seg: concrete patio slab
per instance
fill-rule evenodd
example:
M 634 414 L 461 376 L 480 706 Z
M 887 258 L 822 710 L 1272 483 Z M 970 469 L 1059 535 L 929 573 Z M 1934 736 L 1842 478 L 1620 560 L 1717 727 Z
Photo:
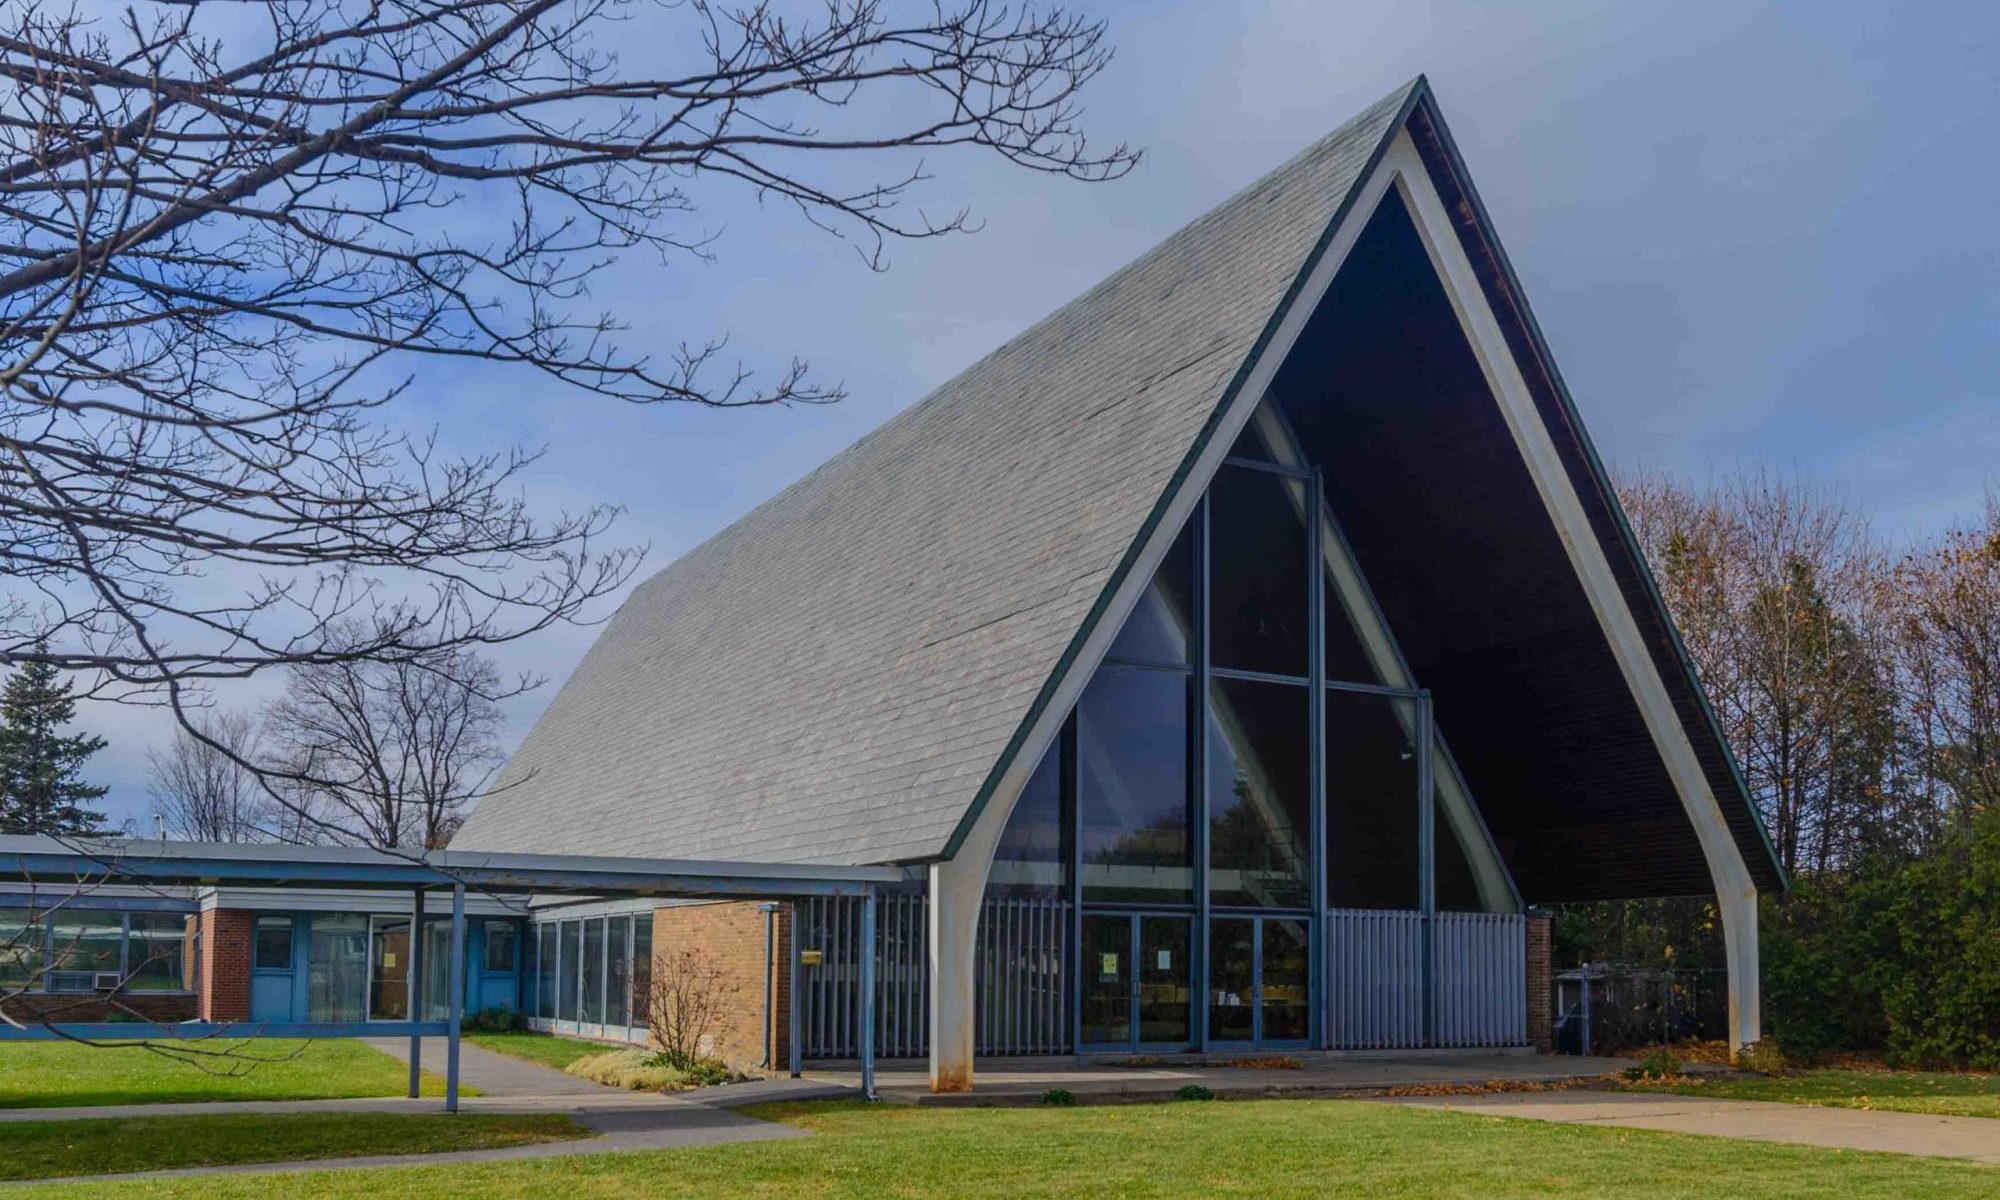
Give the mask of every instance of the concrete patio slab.
M 1391 1098 L 1380 1102 L 1491 1116 L 1620 1127 L 1842 1149 L 1965 1159 L 2000 1165 L 2000 1120 L 1671 1095 L 1574 1090 L 1558 1092 Z

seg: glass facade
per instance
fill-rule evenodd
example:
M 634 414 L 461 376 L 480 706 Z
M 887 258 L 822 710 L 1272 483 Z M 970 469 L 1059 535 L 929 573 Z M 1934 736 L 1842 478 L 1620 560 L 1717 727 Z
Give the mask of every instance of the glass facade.
M 1190 663 L 1194 613 L 1192 538 L 1186 529 L 1176 539 L 1109 650 L 1110 656 L 1119 660 L 1181 665 Z
M 1404 671 L 1361 577 L 1321 506 L 1317 482 L 1287 445 L 1273 448 L 1254 422 L 1237 442 L 1083 691 L 1075 709 L 1025 787 L 997 849 L 988 895 L 1066 903 L 1076 924 L 1075 1040 L 1085 1047 L 1175 1047 L 1199 1043 L 1304 1045 L 1313 1039 L 1320 914 L 1337 908 L 1484 911 L 1507 886 L 1476 819 L 1423 795 L 1429 709 L 1420 692 L 1387 686 Z M 1423 896 L 1425 826 L 1431 830 L 1435 897 Z M 1467 846 L 1474 843 L 1488 869 L 1482 877 Z
M 347 1022 L 364 1020 L 369 1002 L 370 923 L 368 917 L 357 914 L 319 915 L 312 919 L 308 950 L 307 1020 L 314 1022 Z M 408 922 L 403 922 L 406 941 Z
M 524 943 L 530 956 L 527 969 L 533 992 L 529 1012 L 539 1028 L 601 1037 L 643 1040 L 652 981 L 653 919 L 649 911 L 566 918 L 553 914 L 533 921 Z
M 1215 905 L 1303 909 L 1310 906 L 1311 828 L 1309 690 L 1301 685 L 1218 678 L 1211 684 L 1207 752 L 1209 831 L 1209 894 Z
M 195 930 L 188 912 L 121 911 L 74 907 L 69 900 L 57 900 L 38 908 L 0 907 L 0 988 L 74 994 L 110 989 L 98 985 L 112 979 L 124 991 L 192 991 Z
M 1189 687 L 1186 675 L 1176 672 L 1110 665 L 1101 667 L 1080 701 L 1076 723 L 1079 765 L 1080 844 L 1084 900 L 1088 902 L 1188 903 L 1193 899 L 1194 872 L 1187 762 Z

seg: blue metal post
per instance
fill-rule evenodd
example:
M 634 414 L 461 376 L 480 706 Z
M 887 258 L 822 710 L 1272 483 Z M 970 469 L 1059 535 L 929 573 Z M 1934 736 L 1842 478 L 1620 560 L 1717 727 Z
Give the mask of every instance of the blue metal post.
M 1194 800 L 1191 829 L 1194 858 L 1193 998 L 1194 1044 L 1202 1053 L 1209 1049 L 1210 940 L 1208 863 L 1209 855 L 1209 801 L 1207 791 L 1207 717 L 1209 700 L 1211 520 L 1209 494 L 1203 494 L 1194 512 L 1194 597 L 1193 644 L 1190 648 L 1193 693 L 1190 710 L 1189 768 Z M 1135 942 L 1131 950 L 1136 957 L 1139 948 Z M 1136 1031 L 1137 1011 L 1132 1014 Z
M 1419 864 L 1420 945 L 1423 997 L 1423 1041 L 1426 1046 L 1436 1045 L 1437 976 L 1435 953 L 1436 888 L 1435 883 L 1435 783 L 1433 775 L 1433 710 L 1429 691 L 1420 691 L 1416 701 L 1416 745 L 1419 800 Z
M 1328 939 L 1326 877 L 1327 845 L 1325 743 L 1326 574 L 1322 519 L 1323 483 L 1316 467 L 1307 482 L 1308 490 L 1303 512 L 1308 534 L 1309 590 L 1309 699 L 1308 710 L 1309 778 L 1308 864 L 1311 913 L 1308 924 L 1309 1045 L 1316 1049 L 1328 1049 L 1327 1016 L 1331 993 Z
M 802 1024 L 800 1008 L 801 992 L 800 974 L 801 966 L 799 902 L 795 899 L 789 906 L 790 937 L 790 968 L 788 972 L 788 1041 L 789 1073 L 794 1079 L 802 1075 Z
M 408 950 L 406 994 L 406 1018 L 414 1023 L 423 1017 L 420 999 L 423 977 L 421 969 L 421 953 L 422 939 L 420 935 L 424 911 L 424 890 L 420 888 L 414 891 Z M 413 1033 L 409 1040 L 409 1064 L 408 1097 L 414 1099 L 420 1095 L 421 1060 L 422 1037 Z
M 865 1100 L 877 1100 L 875 1062 L 876 1040 L 876 894 L 874 885 L 868 884 L 864 890 L 861 919 L 860 978 L 861 1003 L 860 1052 L 862 1087 Z
M 463 884 L 455 884 L 453 890 L 450 947 L 447 1053 L 446 1112 L 458 1112 L 460 1067 L 460 1045 L 464 988 L 465 918 L 465 888 Z

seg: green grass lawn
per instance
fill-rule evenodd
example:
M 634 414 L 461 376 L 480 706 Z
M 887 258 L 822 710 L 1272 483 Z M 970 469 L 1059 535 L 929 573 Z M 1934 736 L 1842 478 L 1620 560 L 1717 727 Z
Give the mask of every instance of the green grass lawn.
M 304 1042 L 273 1040 L 198 1043 L 207 1052 L 233 1047 L 260 1060 L 254 1066 L 242 1060 L 216 1059 L 207 1069 L 163 1056 L 134 1044 L 84 1045 L 62 1042 L 17 1042 L 0 1044 L 0 1107 L 8 1108 L 251 1100 L 283 1100 L 400 1096 L 407 1092 L 408 1066 L 360 1042 L 343 1038 Z M 427 1073 L 422 1085 L 426 1095 L 442 1095 L 443 1081 Z
M 620 1047 L 585 1040 L 528 1032 L 508 1033 L 465 1033 L 462 1040 L 491 1051 L 561 1070 L 579 1059 L 605 1053 Z
M 1349 1101 L 1252 1101 L 1082 1108 L 920 1109 L 846 1102 L 772 1107 L 761 1111 L 820 1133 L 803 1140 L 486 1164 L 298 1174 L 284 1178 L 222 1177 L 149 1185 L 146 1196 L 257 1200 L 267 1196 L 497 1200 L 558 1195 L 570 1200 L 670 1194 L 727 1200 L 866 1198 L 1171 1197 L 1544 1197 L 1553 1195 L 1664 1200 L 1686 1197 L 1976 1197 L 1987 1200 L 2000 1190 L 2000 1169 L 1967 1163 L 1479 1116 Z M 128 1184 L 26 1193 L 112 1199 L 139 1194 Z
M 1634 1089 L 1835 1107 L 2000 1118 L 2000 1076 L 1993 1075 L 1854 1069 L 1825 1069 L 1783 1077 L 1731 1076 L 1705 1078 L 1695 1082 L 1628 1085 Z
M 412 1154 L 496 1148 L 585 1137 L 590 1132 L 565 1115 L 326 1113 L 293 1115 L 238 1114 L 101 1120 L 0 1122 L 0 1180 L 22 1180 L 246 1163 L 299 1161 L 385 1154 Z

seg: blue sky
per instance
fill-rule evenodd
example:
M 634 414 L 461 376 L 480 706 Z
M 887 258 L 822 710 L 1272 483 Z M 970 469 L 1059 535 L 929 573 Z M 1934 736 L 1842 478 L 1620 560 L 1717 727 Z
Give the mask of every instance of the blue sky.
M 1144 148 L 1144 164 L 1124 180 L 1092 187 L 1023 173 L 976 157 L 936 157 L 924 202 L 944 210 L 968 204 L 984 226 L 975 236 L 894 247 L 883 274 L 788 212 L 724 190 L 705 194 L 701 227 L 719 232 L 714 263 L 630 259 L 600 273 L 593 298 L 633 322 L 633 343 L 668 347 L 722 332 L 751 364 L 802 356 L 851 392 L 837 408 L 721 412 L 624 408 L 558 391 L 536 377 L 423 368 L 404 418 L 468 452 L 512 441 L 550 447 L 529 483 L 538 504 L 623 504 L 622 540 L 649 545 L 648 574 L 1408 77 L 1426 72 L 1601 452 L 1615 465 L 1645 465 L 1698 476 L 1769 463 L 1840 490 L 1888 536 L 1921 533 L 1978 508 L 1982 487 L 2000 477 L 2000 4 L 1681 4 L 1190 2 L 1103 4 L 1118 58 L 1085 99 L 1091 133 Z M 115 740 L 95 765 L 113 816 L 147 824 L 145 748 L 166 730 L 157 715 L 93 709 L 87 722 Z M 551 679 L 510 709 L 510 737 L 519 738 L 588 645 L 594 631 L 566 628 L 508 650 L 505 663 Z M 256 688 L 219 699 L 252 703 Z

